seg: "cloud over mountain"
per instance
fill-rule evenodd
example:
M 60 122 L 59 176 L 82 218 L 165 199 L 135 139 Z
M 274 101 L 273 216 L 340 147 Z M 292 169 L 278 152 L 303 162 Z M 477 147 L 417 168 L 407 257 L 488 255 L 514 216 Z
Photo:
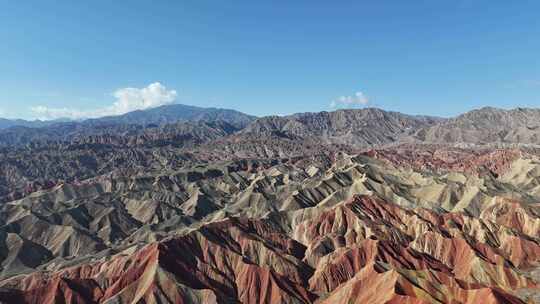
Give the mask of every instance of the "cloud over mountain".
M 369 103 L 369 99 L 368 98 L 363 92 L 359 91 L 354 94 L 355 95 L 349 96 L 342 96 L 331 102 L 330 106 L 331 108 L 335 108 L 339 106 L 365 105 Z
M 169 90 L 159 82 L 155 82 L 143 88 L 121 88 L 115 91 L 113 95 L 116 99 L 112 105 L 96 109 L 88 110 L 83 110 L 65 107 L 63 108 L 52 108 L 40 105 L 30 108 L 35 117 L 46 120 L 61 118 L 79 119 L 94 118 L 112 115 L 118 115 L 137 110 L 143 110 L 173 103 L 176 99 L 178 93 L 174 90 Z

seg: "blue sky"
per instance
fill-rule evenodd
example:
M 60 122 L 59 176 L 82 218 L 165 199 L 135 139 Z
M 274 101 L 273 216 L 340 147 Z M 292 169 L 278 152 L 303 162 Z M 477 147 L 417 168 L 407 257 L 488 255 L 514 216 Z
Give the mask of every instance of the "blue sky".
M 202 106 L 232 108 L 254 115 L 285 114 L 297 112 L 330 110 L 334 108 L 372 106 L 414 114 L 449 116 L 486 105 L 508 108 L 520 106 L 540 107 L 540 1 L 425 0 L 421 1 L 42 1 L 0 1 L 0 116 L 31 118 L 65 115 L 94 116 L 133 108 L 173 102 Z

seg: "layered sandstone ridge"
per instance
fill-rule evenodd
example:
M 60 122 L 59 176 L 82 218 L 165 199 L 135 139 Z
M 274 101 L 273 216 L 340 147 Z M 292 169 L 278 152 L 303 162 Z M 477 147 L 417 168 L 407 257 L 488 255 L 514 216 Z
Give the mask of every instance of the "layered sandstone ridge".
M 205 225 L 189 233 L 116 254 L 107 259 L 51 272 L 39 272 L 2 281 L 0 299 L 8 303 L 154 303 L 231 303 L 409 303 L 524 303 L 514 295 L 516 290 L 537 288 L 537 283 L 522 272 L 539 261 L 527 261 L 528 256 L 539 256 L 540 245 L 521 234 L 509 236 L 509 228 L 459 213 L 440 215 L 425 209 L 409 210 L 370 196 L 355 196 L 350 200 L 324 211 L 313 214 L 296 225 L 291 237 L 271 219 L 252 220 L 232 218 Z M 524 243 L 515 247 L 516 239 Z
M 540 266 L 540 162 L 534 153 L 521 150 L 488 150 L 432 147 L 404 146 L 396 148 L 369 150 L 358 155 L 330 154 L 326 163 L 309 157 L 274 160 L 242 160 L 218 162 L 171 171 L 148 172 L 137 176 L 119 173 L 105 175 L 75 183 L 61 184 L 0 205 L 1 270 L 0 301 L 10 303 L 537 303 L 539 294 L 537 273 Z

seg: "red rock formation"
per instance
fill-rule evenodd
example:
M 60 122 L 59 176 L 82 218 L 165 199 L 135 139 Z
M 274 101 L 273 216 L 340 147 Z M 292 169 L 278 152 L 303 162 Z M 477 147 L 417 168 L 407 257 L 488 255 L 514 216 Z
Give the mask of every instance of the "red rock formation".
M 515 236 L 499 241 L 503 244 L 498 248 L 475 240 L 465 228 L 475 224 L 478 219 L 461 214 L 440 215 L 426 210 L 408 210 L 372 197 L 359 196 L 332 209 L 313 216 L 296 227 L 294 234 L 305 246 L 291 238 L 270 220 L 252 220 L 233 218 L 209 224 L 187 234 L 148 245 L 131 253 L 120 253 L 105 261 L 90 263 L 53 272 L 38 272 L 9 279 L 1 282 L 0 301 L 8 303 L 103 303 L 107 301 L 126 303 L 221 303 L 230 302 L 255 303 L 523 303 L 511 293 L 518 288 L 538 288 L 533 281 L 521 275 L 515 267 L 536 264 L 540 245 L 532 241 Z M 516 244 L 519 248 L 510 251 L 505 248 Z M 496 237 L 497 231 L 485 231 L 492 234 Z
M 375 158 L 381 159 L 399 167 L 411 167 L 418 170 L 447 171 L 456 171 L 474 173 L 479 173 L 480 169 L 484 168 L 499 175 L 507 171 L 514 160 L 525 155 L 525 153 L 519 150 L 502 149 L 498 150 L 489 149 L 483 150 L 474 150 L 444 147 L 430 146 L 401 146 L 403 147 L 384 149 L 373 149 L 365 152 L 362 154 Z

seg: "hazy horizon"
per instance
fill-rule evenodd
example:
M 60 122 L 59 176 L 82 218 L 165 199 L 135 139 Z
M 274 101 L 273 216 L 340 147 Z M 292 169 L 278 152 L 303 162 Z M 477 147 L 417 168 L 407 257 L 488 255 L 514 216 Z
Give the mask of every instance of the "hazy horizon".
M 428 116 L 440 118 L 452 118 L 468 112 L 485 108 L 494 108 L 504 110 L 512 110 L 520 108 L 539 109 L 538 107 L 496 107 L 487 105 L 469 109 L 469 110 L 450 116 L 440 116 L 421 113 L 412 113 L 392 110 L 374 106 L 368 106 L 356 108 L 351 107 L 349 108 L 344 108 L 315 111 L 311 111 L 288 113 L 262 115 L 258 115 L 247 113 L 234 109 L 218 107 L 200 107 L 203 108 L 212 108 L 228 110 L 233 110 L 259 118 L 270 116 L 287 116 L 296 114 L 307 113 L 330 112 L 341 110 L 357 110 L 373 108 L 391 112 L 398 112 L 404 114 L 416 116 Z M 137 109 L 125 113 L 92 117 L 83 117 L 74 119 L 74 118 L 65 117 L 51 118 L 49 119 L 41 117 L 28 119 L 13 117 L 14 118 L 0 116 L 0 119 L 15 120 L 34 121 L 49 122 L 53 121 L 62 122 L 81 122 L 87 120 L 118 116 L 130 113 L 136 111 L 143 111 L 165 106 L 177 105 L 192 106 L 199 107 L 196 105 L 191 105 L 179 103 L 172 103 L 170 104 L 144 109 Z

